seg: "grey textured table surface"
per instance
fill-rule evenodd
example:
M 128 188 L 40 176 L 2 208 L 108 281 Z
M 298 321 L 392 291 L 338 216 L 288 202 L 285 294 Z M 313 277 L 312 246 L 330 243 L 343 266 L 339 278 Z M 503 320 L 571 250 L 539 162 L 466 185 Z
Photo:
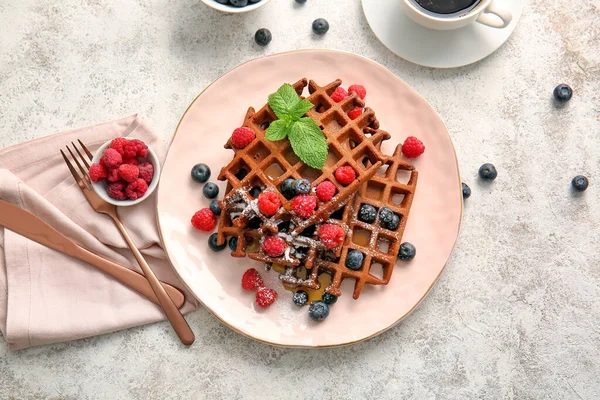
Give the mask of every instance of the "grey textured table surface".
M 428 99 L 445 120 L 456 145 L 463 178 L 474 190 L 465 207 L 463 226 L 453 258 L 434 289 L 416 311 L 395 328 L 374 339 L 350 347 L 324 350 L 291 350 L 260 344 L 234 333 L 202 308 L 187 317 L 198 338 L 189 350 L 180 345 L 166 322 L 95 338 L 11 353 L 0 339 L 0 398 L 196 398 L 219 399 L 256 398 L 319 398 L 600 399 L 600 162 L 600 0 L 535 0 L 526 2 L 524 14 L 512 38 L 496 53 L 476 65 L 445 71 L 414 66 L 391 53 L 370 33 L 358 0 L 310 0 L 301 8 L 291 0 L 274 0 L 256 13 L 236 16 L 221 15 L 195 0 L 107 0 L 65 1 L 5 0 L 0 3 L 0 148 L 54 132 L 141 112 L 168 140 L 188 103 L 212 81 L 241 62 L 269 53 L 315 47 L 342 49 L 364 55 L 388 67 Z M 574 99 L 563 109 L 551 106 L 552 88 L 563 81 L 575 87 Z M 496 164 L 500 177 L 491 185 L 482 185 L 476 178 L 478 166 L 487 161 Z M 570 179 L 579 173 L 591 177 L 591 187 L 580 197 L 569 192 Z M 275 39 L 265 50 L 253 44 L 253 31 L 262 26 L 270 27 Z M 323 15 L 332 26 L 325 38 L 314 38 L 309 31 L 312 20 Z

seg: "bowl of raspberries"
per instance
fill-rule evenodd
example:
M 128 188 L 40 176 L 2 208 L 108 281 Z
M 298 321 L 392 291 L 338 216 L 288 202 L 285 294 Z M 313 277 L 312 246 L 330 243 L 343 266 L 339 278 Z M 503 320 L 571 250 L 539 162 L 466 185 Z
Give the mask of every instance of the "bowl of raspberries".
M 105 201 L 118 206 L 128 206 L 137 204 L 150 196 L 157 186 L 160 172 L 160 165 L 157 157 L 153 150 L 146 145 L 143 141 L 133 138 L 118 137 L 102 145 L 94 155 L 89 171 L 94 191 Z

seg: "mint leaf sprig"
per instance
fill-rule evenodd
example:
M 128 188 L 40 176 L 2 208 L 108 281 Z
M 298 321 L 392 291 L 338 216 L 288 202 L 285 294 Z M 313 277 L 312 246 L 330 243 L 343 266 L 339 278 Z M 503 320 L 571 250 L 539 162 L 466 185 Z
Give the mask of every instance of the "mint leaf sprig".
M 278 118 L 270 124 L 265 136 L 267 140 L 276 141 L 288 138 L 295 154 L 305 163 L 313 168 L 321 170 L 325 164 L 328 154 L 328 145 L 325 137 L 318 125 L 312 118 L 304 117 L 305 113 L 315 106 L 312 103 L 299 97 L 292 85 L 288 84 L 284 84 L 277 91 L 268 96 L 268 103 Z

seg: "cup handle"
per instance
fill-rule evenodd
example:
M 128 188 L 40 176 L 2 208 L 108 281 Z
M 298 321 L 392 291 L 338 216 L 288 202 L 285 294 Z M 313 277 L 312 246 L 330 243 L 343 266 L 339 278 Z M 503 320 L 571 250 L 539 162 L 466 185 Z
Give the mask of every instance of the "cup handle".
M 485 25 L 496 28 L 504 28 L 509 25 L 512 19 L 512 15 L 511 12 L 505 9 L 501 8 L 496 5 L 496 1 L 492 1 L 486 8 L 479 16 L 476 21 Z

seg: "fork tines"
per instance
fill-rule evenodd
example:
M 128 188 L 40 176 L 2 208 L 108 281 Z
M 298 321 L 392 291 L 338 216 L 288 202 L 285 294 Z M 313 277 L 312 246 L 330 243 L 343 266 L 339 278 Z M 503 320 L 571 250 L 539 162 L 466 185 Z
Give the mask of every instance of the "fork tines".
M 78 184 L 83 189 L 84 187 L 91 191 L 91 180 L 88 172 L 92 158 L 92 154 L 80 139 L 77 140 L 84 152 L 85 157 L 74 142 L 70 142 L 75 152 L 74 154 L 69 145 L 65 147 L 81 173 L 80 175 L 62 149 L 61 148 L 60 152 L 71 173 Z M 78 157 L 74 155 L 75 153 L 79 156 Z

